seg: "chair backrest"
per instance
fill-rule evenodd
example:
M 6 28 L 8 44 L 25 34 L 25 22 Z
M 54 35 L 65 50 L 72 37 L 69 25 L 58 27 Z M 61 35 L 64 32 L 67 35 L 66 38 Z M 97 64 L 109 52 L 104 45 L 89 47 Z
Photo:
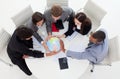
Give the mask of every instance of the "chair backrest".
M 16 14 L 15 16 L 11 17 L 11 18 L 16 26 L 17 27 L 26 23 L 27 20 L 32 16 L 33 12 L 31 6 L 30 5 L 28 6 Z
M 68 6 L 68 0 L 47 0 L 47 6 L 48 8 L 55 4 L 59 4 L 61 6 Z
M 93 25 L 93 29 L 95 27 L 94 31 L 95 29 L 96 31 L 96 26 L 98 28 L 99 25 L 100 27 L 101 21 L 106 14 L 106 11 L 103 9 L 98 5 L 91 0 L 88 0 L 83 9 L 86 15 L 91 19 Z
M 1 52 L 7 45 L 11 37 L 11 36 L 8 32 L 3 29 L 0 29 L 0 54 Z
M 103 61 L 97 64 L 93 64 L 92 62 L 92 67 L 91 71 L 92 73 L 94 69 L 94 65 L 107 65 L 111 66 L 113 62 L 120 61 L 120 36 L 117 36 L 111 39 L 109 39 L 109 45 L 108 50 L 108 54 Z
M 117 61 L 119 61 L 120 59 L 120 36 L 117 36 L 115 37 L 111 39 L 110 38 L 109 45 L 109 52 L 108 55 L 109 53 L 109 58 L 111 63 Z

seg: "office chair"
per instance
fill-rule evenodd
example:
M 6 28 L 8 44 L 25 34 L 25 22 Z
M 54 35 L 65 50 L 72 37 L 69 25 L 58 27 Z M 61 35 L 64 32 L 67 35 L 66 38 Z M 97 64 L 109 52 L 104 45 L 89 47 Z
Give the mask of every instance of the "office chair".
M 30 5 L 28 6 L 19 12 L 14 16 L 11 17 L 12 20 L 16 26 L 17 27 L 21 25 L 24 25 L 29 19 L 32 15 L 33 13 L 33 11 Z
M 104 65 L 111 66 L 112 62 L 115 62 L 120 60 L 120 36 L 117 36 L 111 39 L 109 39 L 109 48 L 107 57 L 101 62 L 98 64 L 92 64 L 92 67 L 91 72 L 95 71 L 94 70 L 94 66 L 97 65 Z
M 91 0 L 88 0 L 84 7 L 79 9 L 78 12 L 83 12 L 91 19 L 92 23 L 92 30 L 90 31 L 95 31 L 101 24 L 102 19 L 103 19 L 107 12 L 98 5 Z
M 68 6 L 68 0 L 47 0 L 47 6 L 48 8 L 51 7 L 53 6 L 51 5 L 58 4 L 61 6 Z
M 1 61 L 7 65 L 12 66 L 13 65 L 7 62 L 6 62 L 6 60 L 10 60 L 10 59 L 8 59 L 9 58 L 7 54 L 7 49 L 6 48 L 7 48 L 7 45 L 11 37 L 11 35 L 3 29 L 0 30 L 0 61 Z M 6 59 L 7 58 L 7 59 Z
M 115 62 L 120 60 L 120 36 L 119 35 L 115 37 L 111 39 L 110 39 L 109 43 L 110 41 L 109 50 L 109 55 L 110 63 Z

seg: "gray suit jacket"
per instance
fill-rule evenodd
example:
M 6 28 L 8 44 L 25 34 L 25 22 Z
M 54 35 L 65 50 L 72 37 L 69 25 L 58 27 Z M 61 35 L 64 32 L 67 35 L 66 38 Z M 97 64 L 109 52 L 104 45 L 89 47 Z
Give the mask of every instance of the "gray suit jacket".
M 38 28 L 34 23 L 33 25 L 32 19 L 33 18 L 29 19 L 27 23 L 26 24 L 27 27 L 32 29 L 34 31 L 33 35 L 41 44 L 41 40 L 42 42 L 43 40 L 39 34 L 37 33 L 38 29 Z
M 48 34 L 49 32 L 52 33 L 52 31 L 51 26 L 54 21 L 51 15 L 51 11 L 50 10 L 52 9 L 47 9 L 44 13 L 44 14 L 46 21 L 46 27 Z M 60 21 L 61 19 L 63 23 L 64 22 L 68 20 L 71 15 L 74 15 L 74 11 L 70 8 L 66 7 L 62 7 L 63 11 L 61 16 L 60 19 Z

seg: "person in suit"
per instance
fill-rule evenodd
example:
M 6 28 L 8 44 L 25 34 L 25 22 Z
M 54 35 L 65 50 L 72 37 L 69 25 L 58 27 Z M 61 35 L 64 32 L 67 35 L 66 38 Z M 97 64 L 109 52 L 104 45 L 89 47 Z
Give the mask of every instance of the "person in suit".
M 47 9 L 44 13 L 44 14 L 46 21 L 46 27 L 48 35 L 52 35 L 52 29 L 53 31 L 52 26 L 54 23 L 55 25 L 57 30 L 62 29 L 64 29 L 63 22 L 68 21 L 69 21 L 69 18 L 73 16 L 74 16 L 74 12 L 71 8 L 67 7 L 62 7 L 59 5 L 54 5 L 49 9 Z
M 32 29 L 34 33 L 33 34 L 33 35 L 37 40 L 41 45 L 43 43 L 43 39 L 42 38 L 37 32 L 40 27 L 42 27 L 45 21 L 44 15 L 43 14 L 39 12 L 35 12 L 32 16 L 32 18 L 30 18 L 26 24 L 26 26 Z
M 107 32 L 103 29 L 101 29 L 97 31 L 92 34 L 91 35 L 89 39 L 90 41 L 87 48 L 86 48 L 84 52 L 78 52 L 67 50 L 66 53 L 67 56 L 70 57 L 78 59 L 88 59 L 91 63 L 95 63 L 95 64 L 100 62 L 104 59 L 108 52 L 108 41 Z
M 22 25 L 16 29 L 13 34 L 8 44 L 7 49 L 8 56 L 9 56 L 13 64 L 17 65 L 23 72 L 34 79 L 33 76 L 32 72 L 30 71 L 25 61 L 25 58 L 29 56 L 31 56 L 37 58 L 42 58 L 46 56 L 50 56 L 55 54 L 54 52 L 48 53 L 46 53 L 46 54 L 40 51 L 35 50 L 31 49 L 33 48 L 32 40 L 32 36 L 34 32 L 33 31 L 33 30 L 23 25 Z
M 59 37 L 65 37 L 69 36 L 73 34 L 74 31 L 75 33 L 75 31 L 81 34 L 82 35 L 87 35 L 91 29 L 92 28 L 92 24 L 91 20 L 87 17 L 85 13 L 81 12 L 77 13 L 74 17 L 70 17 L 68 30 L 62 35 L 59 35 Z

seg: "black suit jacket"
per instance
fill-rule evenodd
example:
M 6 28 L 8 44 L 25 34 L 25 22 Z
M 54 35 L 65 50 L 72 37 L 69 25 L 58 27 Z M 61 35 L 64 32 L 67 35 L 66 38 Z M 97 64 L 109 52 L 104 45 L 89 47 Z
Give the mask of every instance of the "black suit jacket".
M 12 36 L 8 44 L 7 48 L 7 52 L 11 60 L 14 64 L 24 59 L 22 57 L 24 56 L 22 55 L 27 55 L 39 58 L 40 57 L 44 57 L 44 53 L 40 52 L 42 51 L 31 50 L 28 48 L 33 48 L 32 39 L 28 40 L 20 40 L 16 35 L 16 31 L 15 31 Z

